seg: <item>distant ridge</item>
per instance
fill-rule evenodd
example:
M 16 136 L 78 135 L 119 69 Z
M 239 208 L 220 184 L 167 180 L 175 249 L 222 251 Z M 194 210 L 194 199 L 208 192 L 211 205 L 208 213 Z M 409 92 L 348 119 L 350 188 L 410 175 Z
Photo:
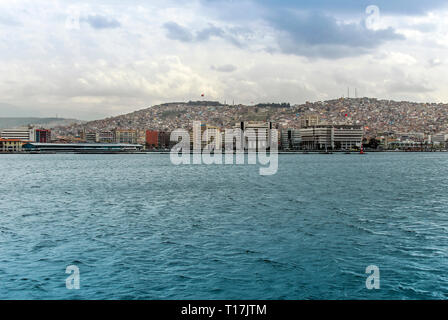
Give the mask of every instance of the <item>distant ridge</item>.
M 83 122 L 75 119 L 55 118 L 57 117 L 49 118 L 27 117 L 0 117 L 0 129 L 19 127 L 31 125 L 41 126 L 49 128 L 56 126 L 67 125 L 74 123 L 78 123 L 79 124 Z

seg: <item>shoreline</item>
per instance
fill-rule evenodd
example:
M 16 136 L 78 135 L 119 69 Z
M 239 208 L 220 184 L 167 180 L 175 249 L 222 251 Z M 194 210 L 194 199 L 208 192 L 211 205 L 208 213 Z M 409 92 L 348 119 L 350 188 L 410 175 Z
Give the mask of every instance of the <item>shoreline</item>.
M 172 153 L 169 151 L 142 151 L 138 152 L 0 152 L 0 155 L 38 155 L 61 154 L 75 154 L 79 155 L 100 154 L 110 155 L 125 154 L 164 154 L 168 155 Z M 352 155 L 353 154 L 358 155 L 361 153 L 358 151 L 316 151 L 280 151 L 276 154 L 291 155 L 296 155 L 319 154 L 323 155 L 340 154 Z M 421 151 L 390 150 L 384 150 L 380 151 L 374 150 L 366 150 L 364 155 L 371 153 L 448 153 L 448 150 Z M 261 152 L 251 152 L 250 154 L 255 153 L 257 154 Z M 190 156 L 196 153 L 190 152 Z M 223 155 L 227 154 L 224 151 L 222 154 Z M 249 154 L 247 151 L 243 154 Z M 266 152 L 266 154 L 270 154 L 270 152 Z M 234 151 L 232 154 L 236 154 Z

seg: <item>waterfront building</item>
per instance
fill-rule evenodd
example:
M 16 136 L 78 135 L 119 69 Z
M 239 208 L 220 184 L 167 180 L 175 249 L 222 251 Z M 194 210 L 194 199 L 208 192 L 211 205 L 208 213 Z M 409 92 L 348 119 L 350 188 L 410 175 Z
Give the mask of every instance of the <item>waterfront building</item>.
M 170 141 L 170 132 L 164 131 L 160 131 L 158 134 L 158 147 L 162 149 L 167 149 L 174 145 L 176 143 Z
M 86 131 L 87 130 L 83 129 L 78 131 L 78 135 L 75 137 L 80 139 L 80 141 L 85 142 L 86 142 Z
M 159 132 L 154 130 L 146 130 L 146 146 L 150 148 L 158 148 L 159 146 Z
M 286 129 L 281 130 L 280 144 L 283 150 L 288 150 L 299 149 L 302 141 L 300 131 L 301 130 L 290 128 Z
M 100 131 L 98 134 L 97 142 L 100 143 L 114 143 L 115 139 L 114 138 L 114 133 L 111 131 Z
M 99 132 L 95 131 L 91 132 L 87 132 L 84 130 L 80 132 L 80 139 L 82 142 L 91 143 L 114 143 L 115 141 L 115 137 L 113 132 L 111 131 L 101 131 Z M 35 141 L 38 142 L 40 141 Z
M 402 141 L 407 141 L 405 140 L 414 141 L 424 141 L 425 139 L 425 134 L 420 132 L 407 132 L 405 133 L 397 133 L 396 136 Z
M 436 144 L 442 145 L 445 146 L 448 141 L 448 133 L 438 133 L 432 137 L 432 141 Z
M 28 152 L 32 152 L 67 153 L 108 153 L 127 152 L 131 152 L 140 151 L 144 148 L 142 145 L 134 144 L 113 144 L 109 143 L 105 144 L 95 143 L 65 143 L 61 144 L 53 143 L 27 143 L 23 145 L 23 150 Z
M 35 136 L 33 140 L 31 140 L 35 142 L 46 143 L 50 143 L 51 141 L 51 130 L 45 129 L 35 129 L 34 132 Z
M 115 142 L 117 143 L 121 143 L 136 144 L 137 140 L 137 134 L 136 130 L 116 129 L 114 131 Z
M 270 148 L 271 144 L 271 129 L 273 129 L 273 122 L 253 121 L 246 121 L 235 124 L 235 128 L 240 128 L 244 135 L 243 143 L 245 149 L 254 151 L 260 149 L 258 148 L 266 149 Z
M 193 129 L 190 135 L 190 143 L 193 150 L 194 147 L 199 148 L 199 145 L 202 151 L 208 146 L 209 150 L 213 150 L 222 149 L 222 136 L 219 128 L 215 126 L 204 124 L 199 121 L 193 121 Z
M 302 141 L 302 148 L 309 150 L 336 149 L 348 150 L 355 147 L 360 147 L 362 143 L 363 133 L 363 128 L 359 125 L 318 125 L 300 129 L 300 133 Z
M 202 140 L 203 133 L 204 133 L 207 127 L 206 124 L 204 124 L 199 121 L 194 121 L 193 124 L 193 128 L 192 133 L 190 136 L 190 144 L 193 151 L 195 147 L 196 148 L 200 148 L 201 150 L 205 147 L 206 143 Z
M 408 140 L 394 140 L 390 142 L 389 142 L 388 146 L 390 149 L 397 150 L 418 151 L 423 151 L 428 145 L 421 142 L 411 140 L 407 139 Z
M 98 133 L 94 132 L 88 132 L 84 134 L 84 138 L 86 143 L 97 143 L 99 139 Z
M 280 124 L 282 128 L 302 128 L 315 125 L 344 123 L 358 125 L 365 124 L 364 130 L 366 138 L 382 136 L 386 138 L 399 138 L 401 133 L 415 132 L 418 139 L 418 133 L 424 133 L 425 137 L 429 134 L 433 135 L 442 132 L 448 132 L 448 104 L 398 102 L 368 98 L 360 98 L 356 99 L 338 99 L 295 105 L 289 108 L 275 107 L 262 107 L 238 105 L 233 106 L 232 104 L 218 106 L 214 104 L 194 103 L 170 103 L 156 106 L 121 116 L 83 123 L 79 123 L 53 129 L 52 135 L 65 137 L 76 136 L 78 131 L 85 127 L 89 132 L 94 132 L 116 128 L 148 128 L 170 132 L 178 128 L 184 128 L 195 119 L 202 119 L 204 123 L 214 125 L 223 128 L 233 128 L 235 123 L 249 119 L 270 121 Z
M 222 148 L 222 136 L 219 128 L 214 126 L 206 126 L 206 130 L 203 134 L 205 138 L 203 139 L 203 143 L 205 144 L 204 148 L 207 148 L 208 145 L 209 150 L 221 150 Z
M 136 143 L 138 144 L 145 145 L 146 143 L 146 130 L 139 129 L 137 130 L 136 131 L 137 136 L 136 139 Z
M 3 129 L 1 133 L 1 138 L 4 139 L 17 139 L 23 141 L 29 141 L 34 142 L 35 140 L 35 129 L 34 129 L 30 127 L 19 127 L 21 128 Z
M 6 139 L 0 138 L 0 151 L 3 152 L 18 152 L 22 151 L 22 147 L 23 143 L 24 142 L 19 139 Z
M 320 121 L 320 119 L 319 115 L 311 114 L 307 114 L 309 115 L 303 115 L 305 116 L 301 117 L 300 122 L 302 128 L 308 127 L 315 126 L 319 125 Z

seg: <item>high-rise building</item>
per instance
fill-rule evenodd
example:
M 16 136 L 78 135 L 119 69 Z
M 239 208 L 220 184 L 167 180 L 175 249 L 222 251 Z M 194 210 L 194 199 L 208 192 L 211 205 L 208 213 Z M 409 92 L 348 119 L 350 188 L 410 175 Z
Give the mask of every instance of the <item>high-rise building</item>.
M 137 142 L 137 134 L 136 130 L 116 129 L 114 131 L 115 142 L 117 143 L 121 143 L 136 144 Z
M 304 115 L 300 120 L 301 127 L 304 128 L 308 127 L 315 126 L 319 125 L 320 121 L 319 115 L 311 114 L 307 114 L 309 115 Z
M 17 139 L 26 142 L 40 142 L 47 143 L 51 142 L 51 130 L 43 129 L 36 129 L 30 126 L 31 127 L 24 127 L 5 129 L 1 130 L 1 138 L 6 139 Z
M 219 128 L 214 126 L 206 126 L 206 128 L 203 134 L 203 138 L 206 137 L 203 140 L 203 145 L 205 142 L 205 144 L 204 148 L 208 148 L 210 150 L 221 150 L 222 148 L 222 136 Z
M 158 148 L 159 146 L 159 132 L 154 130 L 146 130 L 146 146 L 150 148 Z
M 136 140 L 137 144 L 144 145 L 146 144 L 146 130 L 143 130 L 140 129 L 136 130 Z
M 447 144 L 448 140 L 448 134 L 446 133 L 438 133 L 432 137 L 432 142 L 435 142 L 433 143 L 441 145 L 445 146 Z
M 115 139 L 114 137 L 114 133 L 111 131 L 100 131 L 98 134 L 97 139 L 99 143 L 114 143 Z
M 363 135 L 363 128 L 359 125 L 317 125 L 300 129 L 300 133 L 302 141 L 302 148 L 310 150 L 335 149 L 342 149 L 347 150 L 352 148 L 361 146 Z
M 192 151 L 196 148 L 202 150 L 204 146 L 205 148 L 206 143 L 202 141 L 202 136 L 206 129 L 206 124 L 204 124 L 199 121 L 194 121 L 193 124 L 193 128 L 192 133 L 190 137 L 190 142 L 192 146 Z
M 97 143 L 99 139 L 98 133 L 94 132 L 87 132 L 84 134 L 84 138 L 85 142 L 90 143 Z
M 51 141 L 51 130 L 43 129 L 35 129 L 35 139 L 33 140 L 34 142 L 45 143 L 50 143 Z
M 199 148 L 203 151 L 206 147 L 210 150 L 222 150 L 222 135 L 220 130 L 218 127 L 204 124 L 199 121 L 193 121 L 193 127 L 192 134 L 190 134 L 190 141 L 192 148 Z
M 300 130 L 296 129 L 288 128 L 289 129 L 285 129 L 281 130 L 281 146 L 283 150 L 288 150 L 299 149 L 302 140 L 301 137 Z
M 34 142 L 35 140 L 35 129 L 34 129 L 30 127 L 20 127 L 22 128 L 3 129 L 1 133 L 1 138 L 4 139 L 18 139 L 24 141 Z
M 84 130 L 80 133 L 80 137 L 81 141 L 88 143 L 114 143 L 115 141 L 115 136 L 114 132 L 110 131 L 91 132 L 87 132 Z
M 244 148 L 248 150 L 268 149 L 271 145 L 271 131 L 273 128 L 273 122 L 253 121 L 247 121 L 245 122 L 237 123 L 234 128 L 240 128 L 244 135 L 243 144 L 244 142 Z
M 158 147 L 162 149 L 167 149 L 171 147 L 171 146 L 175 144 L 175 142 L 171 142 L 170 139 L 170 133 L 165 131 L 160 131 L 158 134 Z

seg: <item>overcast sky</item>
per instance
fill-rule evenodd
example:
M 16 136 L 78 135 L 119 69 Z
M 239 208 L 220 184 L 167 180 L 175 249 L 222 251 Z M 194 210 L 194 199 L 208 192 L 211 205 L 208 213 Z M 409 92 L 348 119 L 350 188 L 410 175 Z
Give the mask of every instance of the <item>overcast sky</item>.
M 448 8 L 443 0 L 382 0 L 378 1 L 350 0 L 343 1 L 327 0 L 256 0 L 138 1 L 134 0 L 64 1 L 15 0 L 0 2 L 0 116 L 58 116 L 90 120 L 129 112 L 163 102 L 197 100 L 204 94 L 206 99 L 239 103 L 284 102 L 298 103 L 335 98 L 347 95 L 347 88 L 357 88 L 358 95 L 390 99 L 435 102 L 448 102 Z

